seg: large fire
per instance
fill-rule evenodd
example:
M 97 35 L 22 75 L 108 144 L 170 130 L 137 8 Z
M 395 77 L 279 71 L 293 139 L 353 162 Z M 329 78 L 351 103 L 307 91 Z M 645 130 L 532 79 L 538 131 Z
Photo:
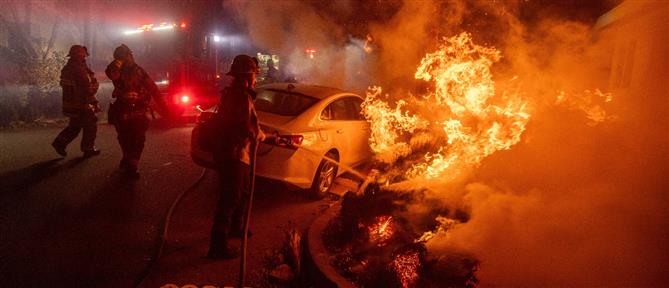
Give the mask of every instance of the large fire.
M 432 86 L 429 92 L 418 97 L 411 97 L 413 109 L 409 109 L 406 101 L 400 100 L 391 105 L 381 99 L 381 88 L 375 87 L 370 89 L 363 107 L 364 114 L 371 123 L 372 134 L 370 141 L 372 149 L 377 153 L 377 159 L 386 163 L 391 163 L 400 157 L 411 154 L 413 143 L 426 141 L 416 141 L 416 136 L 427 137 L 427 141 L 437 142 L 437 151 L 427 152 L 420 160 L 413 163 L 406 172 L 406 177 L 410 179 L 438 179 L 447 180 L 456 177 L 466 168 L 478 165 L 482 159 L 496 151 L 508 149 L 519 141 L 530 116 L 527 110 L 527 101 L 518 93 L 507 91 L 497 94 L 490 67 L 501 58 L 501 53 L 495 49 L 474 44 L 469 33 L 462 34 L 445 39 L 437 51 L 426 55 L 415 73 L 415 78 L 430 82 Z M 430 132 L 422 134 L 416 132 Z
M 606 112 L 605 106 L 612 101 L 612 95 L 596 89 L 582 92 L 566 92 L 558 90 L 557 97 L 541 102 L 542 95 L 537 95 L 532 103 L 523 92 L 516 76 L 502 82 L 492 76 L 492 66 L 502 58 L 500 50 L 475 44 L 469 33 L 462 33 L 450 38 L 445 38 L 436 51 L 426 54 L 414 75 L 416 79 L 425 81 L 429 89 L 417 95 L 403 95 L 397 98 L 384 94 L 381 87 L 370 87 L 363 105 L 363 113 L 371 125 L 370 146 L 376 154 L 376 160 L 386 167 L 378 177 L 377 185 L 391 191 L 435 191 L 444 184 L 458 183 L 451 180 L 463 179 L 487 157 L 498 151 L 507 150 L 520 141 L 533 112 L 541 111 L 542 105 L 577 111 L 584 114 L 593 126 L 616 117 Z M 466 249 L 451 255 L 439 255 L 430 259 L 438 261 L 439 265 L 433 266 L 426 264 L 422 268 L 454 272 L 442 278 L 475 287 L 477 281 L 474 274 L 478 268 L 478 261 Z M 445 216 L 436 216 L 433 231 L 420 230 L 418 235 L 412 234 L 412 245 L 427 247 L 432 243 L 457 238 L 458 228 L 467 226 L 469 217 L 458 217 L 452 210 L 448 210 Z M 420 273 L 429 278 L 442 273 L 431 274 L 420 270 L 422 261 L 418 253 L 396 250 L 389 265 L 403 287 L 414 287 Z M 386 240 L 395 232 L 395 239 L 403 235 L 399 224 L 394 227 L 398 230 L 393 232 L 393 218 L 389 216 L 380 216 L 367 228 L 370 241 L 378 247 L 384 247 Z M 398 215 L 395 223 L 401 223 L 402 215 Z M 418 199 L 424 194 L 416 193 Z M 418 215 L 421 211 L 411 211 Z

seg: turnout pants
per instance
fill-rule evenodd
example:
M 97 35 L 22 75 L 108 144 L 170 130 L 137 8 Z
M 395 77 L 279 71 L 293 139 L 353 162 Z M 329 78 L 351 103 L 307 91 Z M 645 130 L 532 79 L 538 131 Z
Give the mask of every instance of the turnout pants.
M 250 165 L 234 159 L 230 159 L 218 162 L 220 168 L 218 169 L 220 185 L 220 193 L 214 217 L 214 221 L 211 232 L 210 243 L 210 251 L 219 251 L 227 246 L 227 242 L 229 235 L 232 230 L 241 230 L 243 224 L 242 220 L 245 210 L 245 204 L 248 199 L 250 175 Z
M 92 113 L 83 113 L 78 116 L 73 116 L 69 117 L 69 123 L 67 127 L 62 130 L 53 142 L 54 146 L 62 147 L 64 148 L 76 138 L 81 130 L 83 130 L 83 134 L 80 147 L 82 152 L 90 151 L 94 150 L 94 146 L 97 130 L 97 121 L 98 119 L 95 114 L 91 112 Z
M 117 139 L 122 149 L 123 157 L 120 164 L 121 168 L 131 170 L 137 170 L 139 160 L 143 151 L 145 140 L 146 139 L 145 134 L 148 128 L 149 120 L 143 115 L 140 117 L 134 117 L 121 120 L 120 118 L 115 125 L 116 130 L 118 135 Z

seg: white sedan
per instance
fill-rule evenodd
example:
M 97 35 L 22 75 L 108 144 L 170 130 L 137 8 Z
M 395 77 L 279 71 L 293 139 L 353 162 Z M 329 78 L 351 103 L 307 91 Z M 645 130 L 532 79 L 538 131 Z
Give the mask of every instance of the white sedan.
M 281 181 L 305 189 L 309 189 L 313 196 L 322 197 L 329 191 L 337 175 L 344 171 L 335 164 L 325 159 L 330 158 L 349 167 L 354 167 L 371 159 L 372 153 L 368 143 L 370 136 L 370 126 L 361 113 L 361 105 L 363 100 L 359 95 L 334 88 L 320 86 L 288 83 L 274 83 L 256 88 L 257 95 L 255 105 L 262 130 L 267 134 L 277 134 L 279 141 L 270 143 L 260 143 L 256 159 L 256 175 L 262 177 Z M 191 156 L 196 163 L 209 168 L 213 167 L 212 155 L 199 148 L 196 141 L 191 142 Z M 216 113 L 215 108 L 202 112 L 200 122 Z M 193 129 L 193 139 L 197 139 L 199 125 Z

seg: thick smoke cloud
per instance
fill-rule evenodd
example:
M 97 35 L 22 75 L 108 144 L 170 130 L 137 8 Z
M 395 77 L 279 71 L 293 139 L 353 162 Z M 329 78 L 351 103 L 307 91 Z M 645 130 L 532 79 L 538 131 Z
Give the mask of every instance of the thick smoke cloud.
M 548 18 L 527 28 L 514 14 L 508 13 L 489 20 L 505 28 L 501 36 L 480 34 L 481 39 L 496 39 L 505 59 L 498 69 L 498 84 L 504 85 L 504 80 L 516 75 L 521 84 L 521 89 L 533 103 L 532 119 L 522 141 L 510 150 L 499 152 L 484 160 L 481 166 L 460 182 L 430 187 L 434 198 L 443 200 L 442 206 L 469 210 L 470 220 L 428 242 L 429 251 L 436 254 L 463 251 L 476 255 L 481 261 L 480 277 L 483 285 L 509 286 L 656 286 L 666 281 L 669 232 L 665 229 L 669 224 L 667 173 L 669 169 L 669 149 L 667 117 L 661 111 L 666 110 L 667 87 L 658 80 L 667 73 L 667 68 L 653 69 L 645 81 L 633 75 L 628 89 L 615 89 L 610 76 L 616 70 L 611 64 L 617 38 L 637 39 L 637 53 L 653 53 L 647 57 L 636 55 L 638 67 L 659 67 L 640 62 L 654 56 L 660 61 L 667 59 L 666 42 L 654 38 L 667 31 L 666 24 L 657 30 L 665 31 L 629 38 L 634 32 L 633 25 L 621 31 L 606 31 L 599 33 L 583 23 Z M 593 123 L 586 113 L 595 108 L 608 112 L 603 123 Z M 580 105 L 557 105 L 560 92 L 579 101 Z M 610 102 L 583 89 L 611 89 Z M 434 202 L 428 201 L 432 207 L 419 209 L 417 213 L 434 209 Z
M 437 11 L 436 5 L 431 1 L 406 1 L 400 10 L 388 22 L 371 25 L 370 30 L 375 42 L 380 48 L 378 59 L 374 65 L 375 80 L 384 87 L 392 83 L 391 89 L 409 88 L 407 84 L 415 84 L 412 80 L 415 70 L 433 40 L 430 36 L 428 29 L 434 20 L 433 16 Z

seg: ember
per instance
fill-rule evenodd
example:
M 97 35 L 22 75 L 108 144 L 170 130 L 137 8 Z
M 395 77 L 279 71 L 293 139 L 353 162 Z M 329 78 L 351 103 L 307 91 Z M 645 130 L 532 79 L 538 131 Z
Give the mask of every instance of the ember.
M 419 252 L 415 251 L 409 251 L 409 252 L 397 255 L 393 260 L 391 264 L 391 268 L 397 275 L 401 283 L 403 288 L 413 287 L 417 281 L 419 276 L 418 274 L 418 270 L 421 266 L 421 264 L 419 256 Z
M 445 233 L 453 226 L 467 221 L 466 217 L 456 219 L 430 214 L 414 220 L 423 224 L 410 223 L 403 216 L 409 203 L 416 200 L 421 191 L 404 192 L 392 190 L 387 186 L 376 183 L 372 183 L 360 194 L 349 193 L 345 195 L 339 215 L 327 227 L 322 237 L 327 249 L 334 255 L 331 263 L 342 275 L 361 287 L 444 287 L 439 283 L 445 283 L 454 287 L 475 287 L 475 266 L 469 263 L 479 263 L 469 255 L 450 255 L 446 258 L 428 255 L 426 246 L 427 236 Z M 458 214 L 441 211 L 445 215 Z
M 381 247 L 386 245 L 388 240 L 393 236 L 392 216 L 380 216 L 376 218 L 376 223 L 368 228 L 370 241 Z

